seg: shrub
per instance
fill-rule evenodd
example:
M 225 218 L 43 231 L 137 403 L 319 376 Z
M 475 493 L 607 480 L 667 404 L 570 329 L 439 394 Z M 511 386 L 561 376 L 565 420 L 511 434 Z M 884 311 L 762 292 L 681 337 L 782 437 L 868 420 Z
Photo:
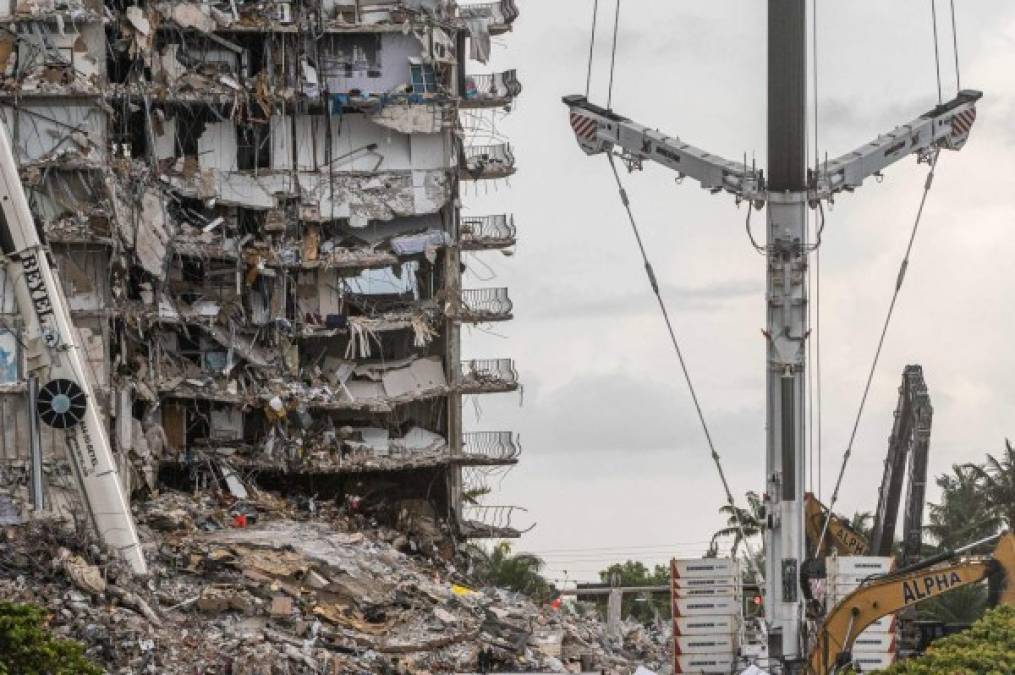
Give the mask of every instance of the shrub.
M 887 670 L 881 671 L 882 675 L 1008 675 L 1015 672 L 1015 606 L 1001 606 L 988 612 L 966 631 L 935 641 L 924 656 L 897 663 Z
M 75 641 L 57 638 L 48 631 L 46 624 L 46 613 L 44 609 L 35 605 L 0 602 L 0 675 L 103 675 L 103 670 L 86 659 L 83 646 Z

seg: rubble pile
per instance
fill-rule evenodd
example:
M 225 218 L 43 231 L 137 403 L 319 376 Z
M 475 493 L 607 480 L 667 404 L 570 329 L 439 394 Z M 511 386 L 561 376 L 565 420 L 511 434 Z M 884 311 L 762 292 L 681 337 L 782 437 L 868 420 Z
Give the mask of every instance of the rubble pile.
M 406 674 L 474 672 L 480 669 L 555 672 L 601 671 L 627 675 L 643 664 L 658 671 L 666 660 L 666 630 L 625 625 L 623 645 L 611 646 L 593 608 L 540 606 L 526 597 L 500 589 L 474 587 L 467 555 L 449 545 L 450 540 L 437 526 L 423 527 L 414 519 L 400 518 L 398 528 L 384 527 L 352 505 L 276 498 L 262 491 L 242 502 L 228 495 L 165 493 L 137 507 L 152 573 L 147 579 L 131 578 L 117 560 L 75 536 L 75 530 L 48 520 L 0 529 L 0 597 L 36 603 L 50 610 L 54 632 L 84 642 L 89 656 L 113 673 L 227 673 L 241 675 L 381 673 Z

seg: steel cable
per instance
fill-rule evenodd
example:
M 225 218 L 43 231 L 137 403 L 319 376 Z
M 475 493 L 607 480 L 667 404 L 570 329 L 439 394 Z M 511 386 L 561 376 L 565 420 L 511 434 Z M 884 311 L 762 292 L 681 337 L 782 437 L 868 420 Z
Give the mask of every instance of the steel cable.
M 926 178 L 923 192 L 907 246 L 897 277 L 894 290 L 877 345 L 873 360 L 868 375 L 847 447 L 844 453 L 842 463 L 829 504 L 827 513 L 815 550 L 820 550 L 836 503 L 844 474 L 850 457 L 864 409 L 894 311 L 904 282 L 916 236 L 918 232 L 928 195 L 932 186 L 940 150 L 935 149 L 930 160 L 930 169 Z
M 629 198 L 623 185 L 612 154 L 606 153 L 607 158 L 617 185 L 621 201 L 625 209 L 643 261 L 645 270 L 665 323 L 667 330 L 695 408 L 702 429 L 725 492 L 727 501 L 737 525 L 737 529 L 747 551 L 748 562 L 759 583 L 763 583 L 764 577 L 757 565 L 743 526 L 740 511 L 737 507 L 722 466 L 720 456 L 716 450 L 682 351 L 650 261 L 632 211 Z

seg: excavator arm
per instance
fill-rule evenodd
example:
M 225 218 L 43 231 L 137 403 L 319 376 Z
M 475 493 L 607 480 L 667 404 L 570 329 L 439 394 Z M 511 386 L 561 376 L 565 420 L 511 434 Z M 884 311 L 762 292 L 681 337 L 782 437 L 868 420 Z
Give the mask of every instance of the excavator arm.
M 25 324 L 24 339 L 28 371 L 42 383 L 36 402 L 40 419 L 65 441 L 69 460 L 78 484 L 89 519 L 102 541 L 126 560 L 136 574 L 147 574 L 147 568 L 129 505 L 123 491 L 105 423 L 100 413 L 92 386 L 86 375 L 83 353 L 62 288 L 53 271 L 48 252 L 43 246 L 30 211 L 6 131 L 0 126 L 0 260 L 5 266 L 8 281 L 13 285 L 18 308 Z
M 899 571 L 889 576 L 876 579 L 862 586 L 848 596 L 828 614 L 818 632 L 809 660 L 809 675 L 828 675 L 847 663 L 852 644 L 858 634 L 880 618 L 957 589 L 989 579 L 999 583 L 998 594 L 993 600 L 1002 604 L 1015 605 L 1015 535 L 1006 532 L 999 539 L 993 554 L 988 558 L 971 558 L 952 563 Z
M 828 526 L 820 551 L 812 551 L 821 537 L 822 529 L 829 510 L 812 493 L 806 493 L 805 498 L 805 525 L 810 557 L 820 559 L 829 556 L 834 549 L 838 554 L 849 556 L 864 555 L 867 550 L 868 543 L 866 538 L 850 526 L 846 520 L 833 513 L 829 519 Z

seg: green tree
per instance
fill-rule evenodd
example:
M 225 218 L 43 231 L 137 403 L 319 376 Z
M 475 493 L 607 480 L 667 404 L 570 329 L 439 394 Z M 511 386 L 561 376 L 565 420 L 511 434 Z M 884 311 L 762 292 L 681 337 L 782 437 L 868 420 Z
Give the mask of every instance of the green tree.
M 941 489 L 941 498 L 938 504 L 930 504 L 926 524 L 924 528 L 939 549 L 954 549 L 989 536 L 997 531 L 1000 523 L 985 494 L 985 485 L 980 467 L 968 465 L 953 465 L 951 472 L 937 477 L 936 482 Z M 986 589 L 982 583 L 960 589 L 927 601 L 917 607 L 917 615 L 922 620 L 934 620 L 946 623 L 970 623 L 982 616 L 986 608 Z M 983 554 L 989 553 L 993 546 L 987 545 L 977 552 Z
M 968 674 L 989 675 L 1006 675 L 1015 672 L 1015 607 L 1003 606 L 987 612 L 985 616 L 974 624 L 969 630 L 935 641 L 924 656 L 899 662 L 886 670 L 881 671 L 882 675 L 963 675 Z
M 651 570 L 641 562 L 628 560 L 623 563 L 615 563 L 598 573 L 602 582 L 626 587 L 641 586 L 670 586 L 670 571 L 668 565 L 657 565 Z M 668 594 L 650 593 L 639 594 L 635 593 L 625 593 L 622 601 L 621 612 L 623 617 L 630 618 L 645 624 L 651 623 L 658 617 L 669 618 L 671 611 Z M 605 615 L 607 600 L 604 595 L 597 604 Z
M 916 606 L 918 620 L 938 621 L 948 624 L 968 624 L 980 619 L 987 607 L 987 587 L 982 583 L 958 588 Z
M 968 464 L 966 466 L 982 485 L 982 495 L 990 506 L 990 511 L 997 521 L 997 525 L 1011 528 L 1015 527 L 1015 450 L 1010 441 L 1006 440 L 1004 452 L 999 458 L 987 453 L 985 465 Z
M 872 513 L 868 511 L 860 512 L 858 511 L 853 514 L 849 524 L 850 528 L 857 533 L 862 535 L 869 540 L 872 532 L 873 522 L 874 517 Z
M 43 608 L 34 605 L 0 602 L 0 675 L 102 675 L 103 670 L 86 659 L 83 646 L 78 642 L 56 638 L 48 632 L 46 624 L 47 616 Z
M 967 465 L 953 465 L 952 472 L 938 477 L 935 482 L 941 489 L 941 501 L 937 504 L 930 504 L 925 530 L 941 549 L 953 549 L 994 534 L 999 529 L 1000 523 L 985 494 L 985 484 L 980 476 L 982 467 Z
M 744 538 L 751 539 L 757 536 L 763 536 L 766 528 L 766 523 L 764 503 L 759 495 L 750 490 L 746 493 L 747 503 L 747 508 L 736 507 L 726 504 L 719 509 L 720 513 L 727 517 L 727 522 L 725 527 L 717 531 L 713 536 L 709 551 L 712 556 L 716 555 L 718 550 L 717 540 L 726 537 L 733 537 L 730 556 L 735 558 L 740 545 L 744 543 Z
M 475 575 L 480 582 L 522 593 L 539 600 L 545 600 L 554 592 L 553 586 L 541 575 L 545 564 L 543 560 L 537 556 L 526 553 L 513 553 L 509 542 L 500 542 L 489 551 L 479 548 L 475 549 L 477 562 Z

